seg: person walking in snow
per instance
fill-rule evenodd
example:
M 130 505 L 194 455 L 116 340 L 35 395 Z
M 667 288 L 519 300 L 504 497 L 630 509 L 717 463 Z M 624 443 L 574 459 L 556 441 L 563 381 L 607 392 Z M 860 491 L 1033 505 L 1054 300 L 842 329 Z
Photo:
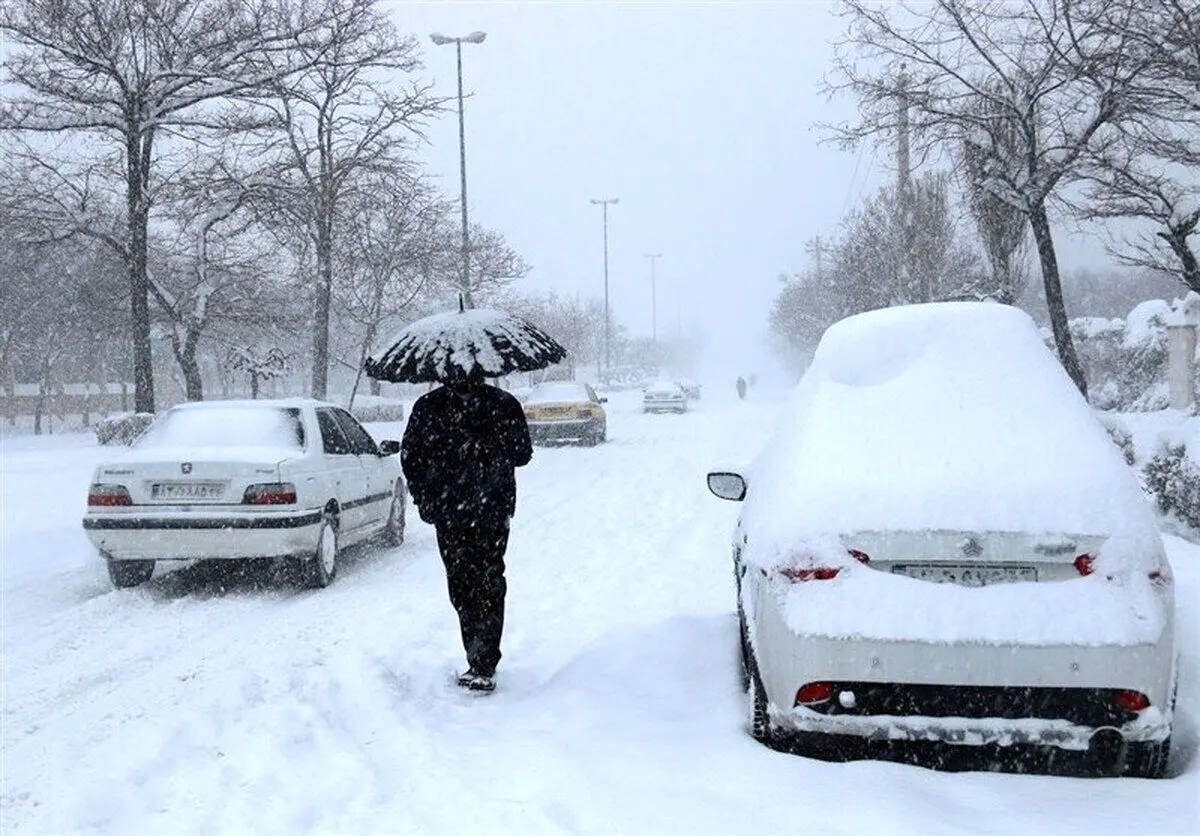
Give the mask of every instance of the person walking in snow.
M 505 390 L 485 384 L 482 371 L 476 366 L 469 375 L 456 375 L 415 402 L 401 443 L 401 465 L 420 518 L 436 527 L 438 547 L 446 570 L 450 601 L 458 616 L 469 669 L 458 677 L 459 686 L 485 692 L 494 690 L 503 627 L 506 590 L 505 557 L 516 500 L 515 468 L 530 462 L 533 446 L 520 402 Z
M 739 399 L 744 399 L 746 393 L 747 385 L 746 381 L 743 377 L 739 376 L 736 381 L 736 388 Z

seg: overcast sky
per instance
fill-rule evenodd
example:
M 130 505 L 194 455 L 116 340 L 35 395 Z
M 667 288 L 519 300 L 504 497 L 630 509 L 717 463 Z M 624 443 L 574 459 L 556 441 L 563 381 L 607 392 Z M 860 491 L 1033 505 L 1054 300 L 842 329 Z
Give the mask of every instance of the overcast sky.
M 814 123 L 852 116 L 853 101 L 827 102 L 817 91 L 842 23 L 827 2 L 722 3 L 398 2 L 391 4 L 400 29 L 420 36 L 427 71 L 443 95 L 455 93 L 455 47 L 432 45 L 429 32 L 461 37 L 477 29 L 488 33 L 484 44 L 463 46 L 469 208 L 473 221 L 501 231 L 534 268 L 521 287 L 604 298 L 602 210 L 591 198 L 620 198 L 609 210 L 609 299 L 615 316 L 636 334 L 651 334 L 651 266 L 644 253 L 662 252 L 657 262 L 657 323 L 660 336 L 694 323 L 706 329 L 711 344 L 728 344 L 733 355 L 758 356 L 769 304 L 779 287 L 778 276 L 804 267 L 806 240 L 836 234 L 839 221 L 861 197 L 894 177 L 891 157 L 868 148 L 855 155 L 822 143 Z M 430 145 L 422 152 L 447 195 L 458 198 L 458 122 L 452 113 L 429 130 Z M 1083 256 L 1100 248 L 1094 241 L 1080 251 Z M 1068 243 L 1063 255 L 1068 267 L 1074 257 Z

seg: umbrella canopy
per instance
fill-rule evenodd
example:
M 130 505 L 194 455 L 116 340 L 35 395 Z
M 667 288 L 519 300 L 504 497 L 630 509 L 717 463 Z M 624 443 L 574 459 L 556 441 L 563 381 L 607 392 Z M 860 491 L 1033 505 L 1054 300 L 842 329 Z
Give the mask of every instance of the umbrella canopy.
M 417 383 L 443 381 L 479 370 L 487 377 L 496 377 L 520 371 L 532 371 L 545 368 L 564 359 L 567 353 L 561 345 L 537 327 L 514 315 L 491 309 L 471 309 L 463 311 L 431 315 L 408 325 L 390 340 L 390 346 L 379 360 L 367 359 L 365 369 L 368 376 L 381 381 Z

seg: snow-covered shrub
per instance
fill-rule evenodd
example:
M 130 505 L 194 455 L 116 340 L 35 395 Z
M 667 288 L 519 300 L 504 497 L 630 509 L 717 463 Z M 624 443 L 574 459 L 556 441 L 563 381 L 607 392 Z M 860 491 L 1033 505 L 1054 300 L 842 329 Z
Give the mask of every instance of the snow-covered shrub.
M 1089 385 L 1089 397 L 1094 406 L 1102 410 L 1151 411 L 1166 408 L 1168 401 L 1166 319 L 1170 312 L 1170 305 L 1162 300 L 1150 300 L 1136 306 L 1124 320 L 1093 317 L 1081 317 L 1070 320 L 1069 327 Z M 1049 348 L 1054 349 L 1053 337 L 1044 329 L 1043 334 Z
M 1112 440 L 1122 451 L 1126 464 L 1131 466 L 1135 464 L 1136 454 L 1132 433 L 1114 416 L 1101 414 L 1100 419 Z
M 156 416 L 152 413 L 120 413 L 104 417 L 98 421 L 94 429 L 98 443 L 102 445 L 120 444 L 131 445 L 154 420 Z
M 375 396 L 358 396 L 351 411 L 355 418 L 362 422 L 392 422 L 405 420 L 405 405 L 402 401 Z
M 1200 418 L 1189 420 L 1185 430 L 1163 441 L 1153 457 L 1144 468 L 1146 486 L 1152 491 L 1159 508 L 1163 513 L 1176 517 L 1200 536 Z

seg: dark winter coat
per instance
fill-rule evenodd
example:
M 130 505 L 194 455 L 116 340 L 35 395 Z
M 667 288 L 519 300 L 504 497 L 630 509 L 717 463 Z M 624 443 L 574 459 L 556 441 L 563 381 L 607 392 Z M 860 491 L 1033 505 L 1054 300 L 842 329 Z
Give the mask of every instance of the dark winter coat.
M 415 403 L 402 440 L 401 463 L 413 499 L 423 520 L 433 523 L 465 524 L 473 521 L 496 522 L 510 518 L 515 513 L 516 487 L 514 468 L 529 463 L 533 451 L 527 424 L 520 402 L 509 393 L 489 385 L 479 384 L 463 387 L 442 386 L 420 397 Z

